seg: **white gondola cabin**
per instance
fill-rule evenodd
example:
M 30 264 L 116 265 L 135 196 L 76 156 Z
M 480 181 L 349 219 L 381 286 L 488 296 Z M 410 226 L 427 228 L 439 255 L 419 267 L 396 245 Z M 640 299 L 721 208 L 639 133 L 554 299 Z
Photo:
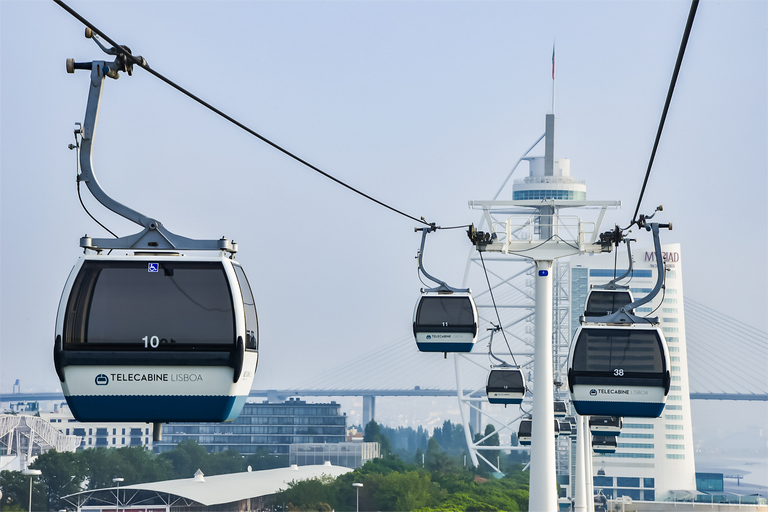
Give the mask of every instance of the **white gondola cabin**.
M 414 311 L 413 326 L 413 332 L 418 349 L 423 352 L 470 352 L 477 340 L 478 330 L 478 312 L 470 292 L 439 292 L 423 291 Z
M 615 416 L 589 416 L 589 426 L 591 434 L 598 436 L 616 436 L 620 435 L 622 427 L 622 418 Z
M 524 374 L 519 367 L 496 367 L 491 369 L 487 380 L 486 391 L 488 401 L 493 404 L 518 404 L 522 403 L 527 390 Z
M 244 272 L 238 262 L 223 256 L 192 257 L 175 254 L 136 254 L 129 256 L 90 255 L 81 257 L 71 272 L 62 295 L 57 316 L 54 361 L 66 400 L 75 418 L 84 422 L 106 421 L 125 422 L 229 421 L 237 417 L 250 391 L 258 359 L 258 322 L 253 296 Z
M 669 355 L 667 345 L 661 330 L 657 325 L 648 323 L 635 323 L 627 325 L 582 324 L 576 332 L 570 347 L 568 381 L 574 408 L 579 415 L 594 415 L 636 417 L 659 417 L 664 407 L 670 384 Z

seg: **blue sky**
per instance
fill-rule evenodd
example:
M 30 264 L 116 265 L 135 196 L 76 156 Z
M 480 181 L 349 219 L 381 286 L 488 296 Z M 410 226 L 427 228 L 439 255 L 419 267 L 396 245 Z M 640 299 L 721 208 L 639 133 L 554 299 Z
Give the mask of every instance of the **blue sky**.
M 102 2 L 74 0 L 69 4 L 110 36 L 144 56 L 153 68 L 315 165 L 398 209 L 443 225 L 467 224 L 479 220 L 466 202 L 491 198 L 519 156 L 541 135 L 551 103 L 551 53 L 556 41 L 556 156 L 571 159 L 571 174 L 587 182 L 589 200 L 621 200 L 625 206 L 606 219 L 606 228 L 631 219 L 649 157 L 689 8 L 685 1 L 495 2 L 245 2 Z M 310 377 L 408 334 L 419 287 L 414 257 L 420 240 L 412 222 L 350 193 L 235 128 L 138 68 L 132 76 L 106 82 L 93 162 L 102 186 L 115 198 L 164 223 L 172 231 L 194 238 L 234 238 L 254 289 L 259 310 L 262 351 L 255 387 L 290 386 L 298 376 Z M 662 220 L 675 222 L 664 242 L 679 242 L 686 257 L 684 290 L 689 297 L 766 331 L 766 219 L 768 114 L 767 3 L 760 1 L 704 2 L 700 5 L 642 210 L 664 204 Z M 75 190 L 75 153 L 67 149 L 75 122 L 82 121 L 87 92 L 87 73 L 65 74 L 66 57 L 81 61 L 104 58 L 77 21 L 51 1 L 1 1 L 0 12 L 0 389 L 8 392 L 17 377 L 27 391 L 58 389 L 51 351 L 56 308 L 67 274 L 78 256 L 81 235 L 108 236 L 81 210 Z M 461 282 L 469 245 L 461 230 L 434 234 L 429 270 L 449 281 Z M 125 235 L 139 230 L 84 198 L 92 212 L 112 230 Z

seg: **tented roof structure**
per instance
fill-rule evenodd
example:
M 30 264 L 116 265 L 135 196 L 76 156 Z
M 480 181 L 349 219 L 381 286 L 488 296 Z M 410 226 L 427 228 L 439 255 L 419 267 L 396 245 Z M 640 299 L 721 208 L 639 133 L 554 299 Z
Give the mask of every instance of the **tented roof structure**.
M 267 496 L 287 487 L 290 482 L 311 479 L 326 476 L 337 477 L 353 470 L 349 468 L 326 464 L 322 465 L 300 466 L 220 475 L 206 477 L 199 470 L 193 478 L 162 481 L 123 486 L 119 487 L 120 507 L 155 506 L 163 507 L 192 506 L 197 504 L 209 507 Z M 107 504 L 116 505 L 117 488 L 107 488 L 77 493 L 63 497 L 79 510 L 95 507 L 100 509 Z

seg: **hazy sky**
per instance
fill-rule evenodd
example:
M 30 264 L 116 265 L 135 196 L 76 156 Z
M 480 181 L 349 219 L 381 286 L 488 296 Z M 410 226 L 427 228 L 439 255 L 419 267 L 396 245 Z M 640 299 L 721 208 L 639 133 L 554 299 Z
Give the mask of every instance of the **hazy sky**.
M 519 156 L 544 132 L 544 117 L 551 107 L 551 55 L 556 40 L 556 157 L 570 158 L 572 175 L 587 182 L 589 200 L 622 200 L 623 204 L 603 225 L 629 224 L 638 197 L 690 5 L 689 1 L 591 2 L 284 1 L 108 2 L 73 0 L 70 5 L 113 38 L 145 57 L 152 67 L 313 164 L 394 207 L 445 226 L 479 221 L 466 202 L 491 198 Z M 112 196 L 187 237 L 235 239 L 257 299 L 262 351 L 254 388 L 287 388 L 410 333 L 413 307 L 420 287 L 414 258 L 420 241 L 413 222 L 356 196 L 231 125 L 138 68 L 133 75 L 106 81 L 95 144 L 93 166 L 103 187 Z M 686 296 L 766 331 L 767 293 L 766 262 L 768 99 L 767 2 L 703 1 L 700 5 L 642 210 L 664 204 L 661 220 L 675 223 L 663 242 L 683 244 Z M 82 25 L 51 1 L 0 1 L 0 300 L 0 390 L 7 392 L 18 377 L 24 391 L 58 390 L 51 356 L 56 309 L 67 275 L 80 253 L 80 236 L 109 236 L 85 215 L 76 197 L 76 153 L 67 149 L 75 122 L 83 122 L 89 73 L 66 74 L 65 59 L 88 61 L 107 57 L 84 37 Z M 470 245 L 461 230 L 433 234 L 427 259 L 431 273 L 460 284 Z M 83 199 L 100 221 L 123 236 L 140 229 L 104 210 L 85 191 Z M 528 174 L 523 164 L 514 177 Z M 511 198 L 511 186 L 499 198 Z M 403 358 L 417 354 L 413 345 Z

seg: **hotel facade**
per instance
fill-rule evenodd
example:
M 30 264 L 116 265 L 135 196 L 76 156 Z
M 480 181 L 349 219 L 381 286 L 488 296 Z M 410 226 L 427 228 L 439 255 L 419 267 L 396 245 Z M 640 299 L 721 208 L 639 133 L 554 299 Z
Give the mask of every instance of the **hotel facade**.
M 625 417 L 616 452 L 612 454 L 593 454 L 593 479 L 595 491 L 600 490 L 608 497 L 628 496 L 635 500 L 662 501 L 672 496 L 673 491 L 696 490 L 696 485 L 685 328 L 685 314 L 683 301 L 682 254 L 679 243 L 661 246 L 666 269 L 664 287 L 657 297 L 634 312 L 639 316 L 657 317 L 669 347 L 670 359 L 671 385 L 664 411 L 659 419 Z M 611 253 L 571 257 L 571 326 L 574 333 L 583 312 L 589 286 L 603 284 L 624 273 L 627 267 L 626 252 L 615 255 Z M 633 272 L 622 284 L 628 284 L 636 301 L 648 294 L 655 286 L 657 275 L 654 248 L 633 248 Z M 620 262 L 614 272 L 614 261 Z

